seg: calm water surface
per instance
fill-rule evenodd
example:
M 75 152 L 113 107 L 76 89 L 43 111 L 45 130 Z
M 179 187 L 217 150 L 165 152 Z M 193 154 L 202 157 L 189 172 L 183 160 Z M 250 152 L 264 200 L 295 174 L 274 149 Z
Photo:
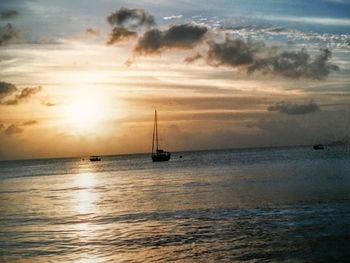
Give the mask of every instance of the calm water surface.
M 329 147 L 323 151 L 315 151 L 309 148 L 288 148 L 174 153 L 170 162 L 152 163 L 149 155 L 139 155 L 104 157 L 101 162 L 92 163 L 79 158 L 14 161 L 0 161 L 0 262 L 219 262 L 238 262 L 242 261 L 259 262 L 323 262 L 348 261 L 350 253 L 350 147 Z

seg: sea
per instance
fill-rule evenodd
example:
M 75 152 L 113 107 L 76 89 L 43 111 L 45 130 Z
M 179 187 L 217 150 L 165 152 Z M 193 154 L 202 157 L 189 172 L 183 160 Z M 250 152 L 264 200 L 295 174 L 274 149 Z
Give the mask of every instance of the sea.
M 152 163 L 150 154 L 103 156 L 101 162 L 90 162 L 88 158 L 70 158 L 4 161 L 0 161 L 0 262 L 182 262 L 349 262 L 350 256 L 350 146 L 330 146 L 322 150 L 314 150 L 310 147 L 292 147 L 209 151 L 175 152 L 169 162 Z

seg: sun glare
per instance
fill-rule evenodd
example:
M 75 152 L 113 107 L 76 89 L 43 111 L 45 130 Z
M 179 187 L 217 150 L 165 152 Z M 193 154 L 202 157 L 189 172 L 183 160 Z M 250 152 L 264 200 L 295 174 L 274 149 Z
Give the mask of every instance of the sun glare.
M 95 132 L 101 130 L 101 123 L 107 118 L 109 111 L 108 106 L 109 104 L 106 98 L 99 93 L 93 92 L 86 91 L 82 92 L 74 99 L 71 102 L 66 108 L 65 112 L 66 118 L 71 129 L 75 131 L 86 133 L 89 132 Z

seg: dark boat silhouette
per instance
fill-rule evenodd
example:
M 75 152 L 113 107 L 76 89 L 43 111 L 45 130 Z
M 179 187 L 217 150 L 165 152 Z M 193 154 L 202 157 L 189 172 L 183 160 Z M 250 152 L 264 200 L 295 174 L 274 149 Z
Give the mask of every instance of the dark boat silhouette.
M 321 144 L 316 144 L 318 145 L 313 145 L 313 149 L 316 150 L 324 150 L 324 146 Z
M 89 160 L 92 162 L 99 161 L 101 161 L 101 158 L 98 156 L 90 156 Z
M 157 117 L 157 112 L 155 109 L 155 115 L 153 131 L 152 148 L 152 161 L 154 162 L 169 161 L 170 157 L 171 157 L 171 153 L 163 150 L 161 149 L 159 149 L 158 136 Z

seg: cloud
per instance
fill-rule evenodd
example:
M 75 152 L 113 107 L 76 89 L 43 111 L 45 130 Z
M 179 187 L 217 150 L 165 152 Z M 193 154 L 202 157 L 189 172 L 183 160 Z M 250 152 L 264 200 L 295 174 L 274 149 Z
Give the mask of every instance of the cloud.
M 319 106 L 315 101 L 311 100 L 307 103 L 301 104 L 288 102 L 282 101 L 269 106 L 267 107 L 268 111 L 278 111 L 278 112 L 290 115 L 298 115 L 311 113 L 315 112 L 319 110 Z
M 164 21 L 165 20 L 180 19 L 184 16 L 180 14 L 181 15 L 176 15 L 163 17 Z
M 140 107 L 148 108 L 153 107 L 167 109 L 172 112 L 187 111 L 194 113 L 197 111 L 207 111 L 211 110 L 214 112 L 229 112 L 229 110 L 238 110 L 239 112 L 243 110 L 260 110 L 265 112 L 266 106 L 274 100 L 269 96 L 258 96 L 254 97 L 250 96 L 233 96 L 228 94 L 220 95 L 216 92 L 217 96 L 202 96 L 198 97 L 193 95 L 187 96 L 175 96 L 139 97 L 132 97 L 126 99 L 128 103 Z
M 22 89 L 19 93 L 14 96 L 14 98 L 9 99 L 1 101 L 1 103 L 0 104 L 5 105 L 16 105 L 28 99 L 29 98 L 42 90 L 42 87 L 40 86 L 36 86 L 38 87 L 26 88 Z
M 142 30 L 147 30 L 138 40 L 137 44 L 134 50 L 136 54 L 141 54 L 145 55 L 150 54 L 160 53 L 166 49 L 175 48 L 189 49 L 194 47 L 202 38 L 208 29 L 206 27 L 189 24 L 178 25 L 174 25 L 163 31 L 151 27 L 156 25 L 154 17 L 146 12 L 142 9 L 136 9 L 120 8 L 120 9 L 108 16 L 107 20 L 111 26 L 113 26 L 112 32 L 109 35 L 108 45 L 110 45 L 135 38 L 140 34 Z M 176 17 L 170 17 L 166 19 L 172 19 Z M 179 18 L 183 16 L 175 16 Z
M 338 66 L 334 65 L 329 62 L 329 58 L 331 57 L 331 52 L 327 49 L 321 49 L 319 55 L 312 60 L 304 48 L 299 51 L 283 52 L 274 56 L 261 59 L 258 59 L 248 67 L 248 72 L 261 71 L 264 73 L 271 73 L 291 78 L 302 78 L 300 77 L 315 79 L 322 79 L 329 75 L 331 71 L 335 71 L 339 70 Z
M 200 26 L 196 24 L 190 24 L 172 25 L 166 29 L 162 30 L 155 28 L 148 29 L 144 34 L 139 36 L 140 32 L 140 28 L 150 27 L 155 25 L 154 18 L 141 9 L 132 9 L 122 8 L 106 18 L 110 24 L 114 26 L 107 44 L 112 44 L 138 37 L 136 44 L 133 50 L 135 55 L 146 55 L 159 54 L 169 49 L 193 49 L 195 54 L 184 59 L 186 63 L 192 63 L 198 60 L 203 60 L 209 65 L 215 67 L 226 67 L 239 68 L 248 74 L 259 73 L 280 76 L 295 79 L 303 78 L 314 79 L 324 79 L 333 71 L 339 70 L 338 66 L 330 62 L 331 52 L 328 48 L 321 49 L 319 54 L 313 57 L 304 48 L 298 51 L 287 51 L 275 46 L 267 45 L 262 41 L 245 40 L 236 36 L 229 35 L 230 30 L 219 31 L 205 26 Z M 275 34 L 286 31 L 282 28 L 275 28 L 267 28 Z M 126 64 L 129 66 L 133 62 L 129 60 Z
M 95 36 L 99 36 L 100 35 L 100 31 L 96 29 L 91 28 L 87 28 L 85 32 L 88 34 Z
M 209 48 L 207 54 L 205 54 L 205 58 L 208 64 L 216 67 L 220 65 L 238 67 L 236 66 L 248 65 L 253 63 L 255 54 L 254 54 L 260 47 L 260 45 L 246 42 L 240 39 L 231 39 L 226 35 L 225 41 L 221 43 L 216 43 L 218 42 L 212 40 L 208 42 Z
M 113 26 L 112 32 L 109 35 L 109 39 L 107 42 L 108 46 L 119 42 L 128 40 L 137 36 L 140 29 L 148 29 L 156 25 L 155 20 L 153 16 L 147 13 L 142 9 L 136 9 L 120 8 L 120 9 L 108 16 L 107 20 L 111 26 Z
M 184 62 L 191 63 L 202 58 L 208 65 L 216 67 L 223 66 L 235 68 L 243 68 L 249 74 L 256 72 L 297 79 L 299 78 L 322 79 L 326 77 L 333 71 L 339 70 L 339 67 L 329 62 L 331 55 L 331 51 L 327 49 L 321 49 L 319 54 L 312 59 L 305 49 L 298 51 L 280 51 L 280 48 L 272 46 L 266 46 L 264 42 L 245 41 L 241 39 L 231 39 L 227 34 L 223 42 L 212 38 L 207 41 L 208 49 L 204 52 L 199 52 L 192 56 L 186 58 Z
M 4 130 L 5 125 L 4 127 L 4 124 L 0 123 L 0 132 L 3 128 Z
M 2 27 L 0 25 L 0 46 L 2 46 L 6 44 L 11 40 L 18 37 L 18 35 L 16 31 L 14 30 L 12 25 L 10 24 L 8 24 Z
M 292 16 L 288 16 L 280 15 L 282 16 L 275 15 L 273 16 L 268 16 L 260 17 L 261 19 L 271 21 L 282 21 L 298 23 L 309 24 L 321 25 L 332 26 L 349 26 L 350 24 L 350 19 L 346 18 L 342 18 L 322 17 L 308 17 Z
M 113 45 L 113 44 L 127 40 L 128 40 L 137 36 L 137 33 L 133 31 L 129 31 L 128 29 L 121 27 L 114 27 L 109 35 L 109 39 L 107 43 L 107 45 Z
M 265 141 L 270 145 L 310 145 L 318 143 L 328 143 L 332 141 L 349 136 L 350 119 L 348 117 L 350 113 L 349 110 L 337 110 L 335 111 L 321 111 L 317 114 L 314 115 L 310 114 L 303 115 L 303 117 L 297 116 L 290 116 L 286 118 L 279 115 L 272 115 L 262 118 L 253 124 L 250 128 L 257 128 L 261 136 L 261 139 Z
M 350 4 L 348 0 L 326 0 L 326 2 L 338 4 L 342 4 L 349 5 Z
M 182 49 L 191 49 L 202 40 L 204 36 L 208 30 L 206 27 L 189 24 L 184 24 L 180 25 L 172 25 L 169 29 L 162 31 L 156 29 L 152 29 L 146 32 L 143 36 L 138 39 L 138 42 L 134 50 L 136 54 L 141 54 L 143 55 L 160 53 L 167 49 L 177 48 Z
M 4 98 L 8 96 L 13 94 L 13 93 L 17 91 L 17 90 L 16 86 L 10 83 L 4 82 L 0 82 L 0 101 Z
M 24 123 L 23 121 L 22 126 L 27 126 L 34 125 L 38 123 L 38 121 L 34 120 L 30 120 L 25 122 Z
M 18 16 L 18 12 L 15 10 L 7 10 L 0 12 L 0 18 L 4 20 L 7 19 L 11 19 L 17 16 Z
M 41 104 L 48 107 L 51 107 L 56 105 L 56 103 L 55 103 L 51 101 L 50 101 L 48 97 L 45 97 L 45 98 L 41 100 Z
M 8 129 L 5 129 L 5 134 L 8 135 L 12 135 L 22 133 L 24 130 L 16 125 L 17 124 L 11 124 L 11 125 L 6 128 Z
M 141 27 L 150 27 L 156 25 L 155 20 L 153 16 L 147 13 L 142 9 L 130 9 L 122 7 L 118 10 L 107 17 L 107 20 L 111 26 L 123 27 L 123 28 L 136 30 L 137 29 Z
M 26 88 L 22 89 L 21 93 L 15 97 L 19 100 L 22 100 L 27 98 L 41 91 L 42 89 L 41 85 L 36 87 L 30 88 Z

